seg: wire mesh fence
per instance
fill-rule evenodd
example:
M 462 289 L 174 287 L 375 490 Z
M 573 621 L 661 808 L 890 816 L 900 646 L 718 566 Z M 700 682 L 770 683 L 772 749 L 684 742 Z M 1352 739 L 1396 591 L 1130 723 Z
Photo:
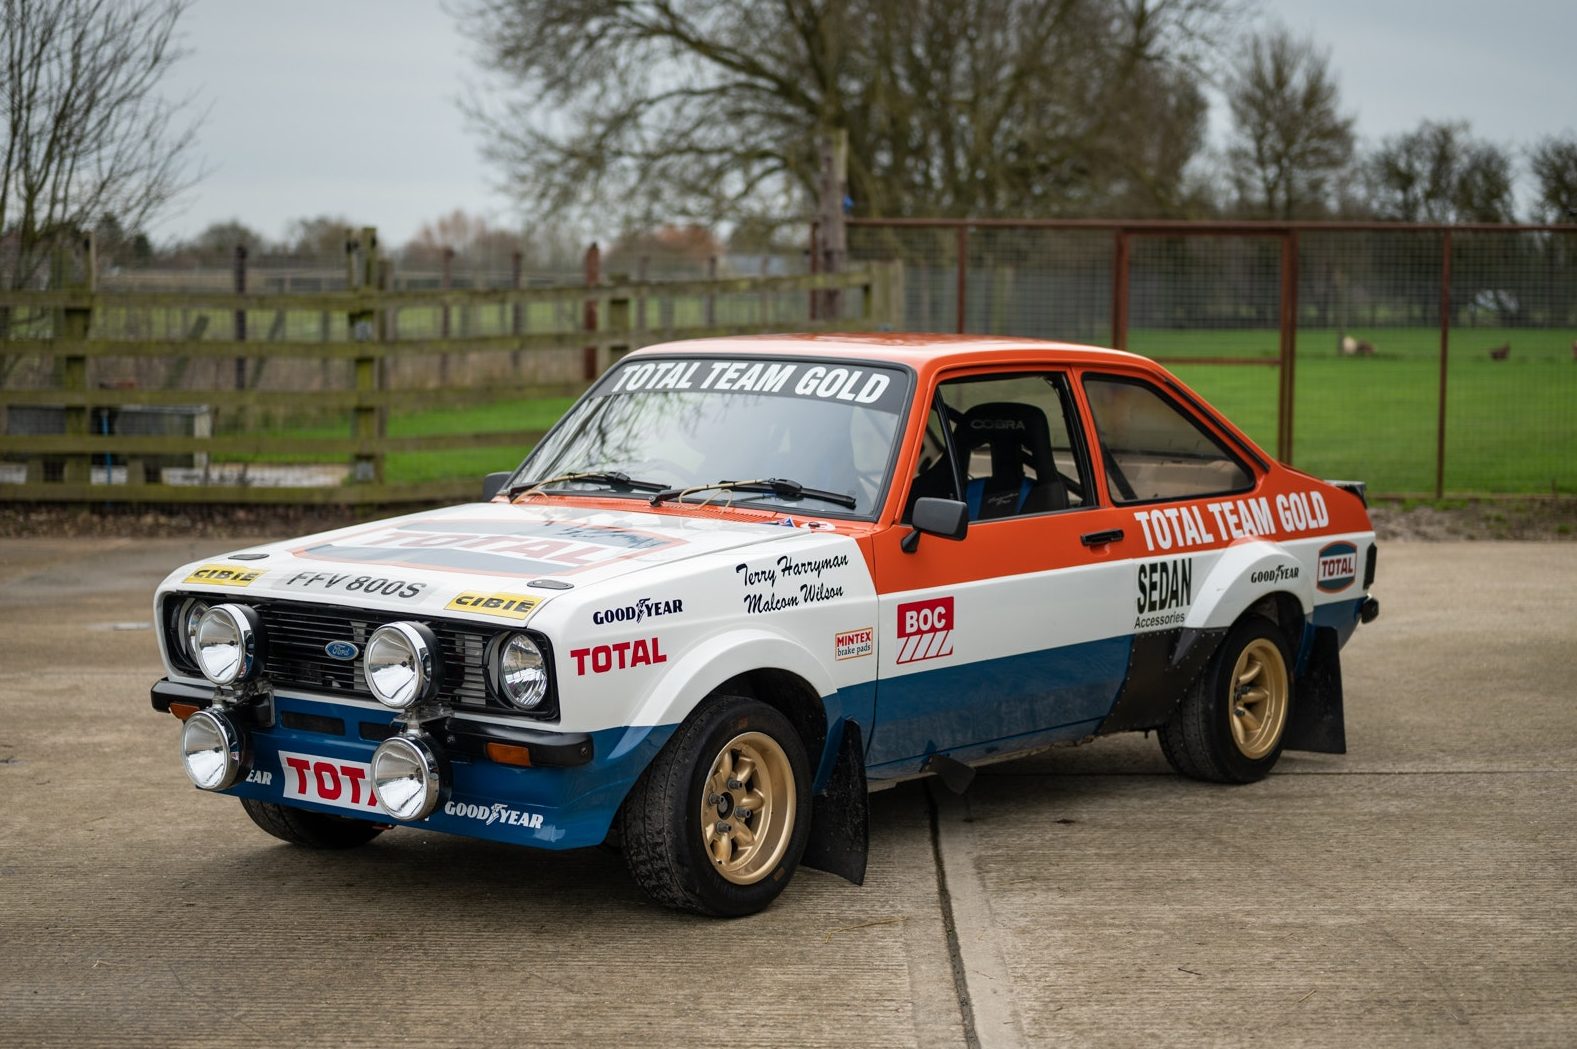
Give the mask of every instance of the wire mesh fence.
M 1299 468 L 1321 475 L 1368 480 L 1375 491 L 1393 494 L 1569 493 L 1577 489 L 1577 227 L 1407 227 L 1364 225 L 851 220 L 850 258 L 902 262 L 905 329 L 1015 335 L 1117 346 L 1161 360 L 1260 443 Z

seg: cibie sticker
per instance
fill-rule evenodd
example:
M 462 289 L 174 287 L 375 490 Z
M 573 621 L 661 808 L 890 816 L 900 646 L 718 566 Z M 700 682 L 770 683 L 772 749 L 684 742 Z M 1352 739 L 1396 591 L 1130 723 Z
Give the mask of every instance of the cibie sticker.
M 843 631 L 835 634 L 835 659 L 843 660 L 867 656 L 874 652 L 874 630 L 868 626 L 853 630 Z
M 1315 585 L 1323 592 L 1338 592 L 1350 587 L 1357 577 L 1356 552 L 1356 546 L 1349 542 L 1336 542 L 1324 546 L 1319 552 Z
M 200 584 L 243 588 L 250 585 L 265 574 L 265 569 L 245 568 L 221 564 L 204 564 L 192 572 L 183 582 L 190 584 Z
M 540 599 L 532 596 L 507 593 L 460 592 L 445 607 L 449 610 L 477 613 L 522 621 L 526 620 L 536 606 L 540 603 Z
M 952 633 L 954 628 L 954 600 L 952 595 L 898 605 L 896 610 L 899 647 L 896 662 L 902 664 L 953 655 Z

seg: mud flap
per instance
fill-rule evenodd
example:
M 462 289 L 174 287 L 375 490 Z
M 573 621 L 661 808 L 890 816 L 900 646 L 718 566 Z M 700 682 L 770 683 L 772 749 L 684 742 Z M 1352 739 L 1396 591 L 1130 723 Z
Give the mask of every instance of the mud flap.
M 1329 628 L 1317 628 L 1315 632 L 1308 660 L 1303 674 L 1296 678 L 1293 706 L 1285 735 L 1284 750 L 1340 754 L 1346 753 L 1342 679 L 1337 631 Z
M 803 865 L 839 876 L 857 885 L 863 884 L 867 865 L 868 843 L 868 797 L 864 763 L 864 750 L 860 728 L 855 722 L 844 722 L 837 758 L 824 790 L 812 798 L 812 818 L 809 838 L 801 861 Z

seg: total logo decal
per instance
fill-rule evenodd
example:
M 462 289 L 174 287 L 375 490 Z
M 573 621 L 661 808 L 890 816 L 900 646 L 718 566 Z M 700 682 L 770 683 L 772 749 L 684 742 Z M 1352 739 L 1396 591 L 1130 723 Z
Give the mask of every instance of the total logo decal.
M 668 662 L 667 655 L 661 651 L 659 637 L 572 649 L 569 654 L 576 663 L 576 674 L 584 677 L 587 673 L 600 674 L 615 670 L 622 670 Z
M 288 799 L 298 799 L 362 812 L 378 810 L 378 803 L 373 791 L 369 764 L 280 751 L 279 756 L 283 773 L 283 794 Z
M 898 605 L 896 610 L 899 647 L 896 663 L 903 664 L 953 655 L 952 635 L 955 623 L 953 596 L 946 596 Z
M 192 572 L 183 582 L 243 588 L 249 586 L 266 573 L 265 569 L 243 568 L 221 564 L 204 564 Z
M 1357 578 L 1357 550 L 1355 545 L 1349 542 L 1335 542 L 1325 546 L 1319 551 L 1315 583 L 1318 589 L 1324 592 L 1339 592 L 1350 587 Z
M 460 592 L 444 607 L 449 610 L 477 613 L 520 621 L 525 621 L 542 599 L 533 596 L 508 593 L 494 593 Z
M 1134 511 L 1135 519 L 1140 524 L 1148 550 L 1186 549 L 1205 546 L 1226 539 L 1293 534 L 1323 527 L 1329 523 L 1329 511 L 1320 492 L 1311 491 L 1276 495 L 1273 500 L 1266 496 L 1208 502 L 1202 508 L 1211 515 L 1208 522 L 1198 505 Z
M 374 563 L 459 572 L 484 572 L 513 575 L 541 572 L 567 574 L 681 544 L 681 540 L 612 526 L 531 521 L 517 523 L 443 518 L 405 522 L 397 527 L 380 526 L 363 532 L 340 536 L 334 541 L 293 551 L 297 557 L 345 562 Z
M 1140 563 L 1137 570 L 1136 629 L 1150 629 L 1179 626 L 1185 621 L 1187 609 L 1191 605 L 1193 558 L 1177 558 L 1168 560 Z
M 835 660 L 843 660 L 857 658 L 869 655 L 874 652 L 874 630 L 870 627 L 864 627 L 853 630 L 843 631 L 835 634 Z
M 592 615 L 592 622 L 597 625 L 605 625 L 625 622 L 640 623 L 646 618 L 674 614 L 683 612 L 683 599 L 658 599 L 641 597 L 632 605 L 596 611 Z
M 530 829 L 540 829 L 543 825 L 543 814 L 511 808 L 503 803 L 495 803 L 488 805 L 448 801 L 443 807 L 443 814 L 477 820 L 488 826 L 498 823 Z

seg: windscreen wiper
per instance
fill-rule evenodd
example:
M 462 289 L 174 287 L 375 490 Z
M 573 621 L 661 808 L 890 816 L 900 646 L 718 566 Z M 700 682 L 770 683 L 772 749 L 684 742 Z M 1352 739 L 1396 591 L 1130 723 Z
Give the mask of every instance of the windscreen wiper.
M 806 487 L 793 480 L 778 478 L 768 478 L 755 480 L 724 481 L 684 488 L 676 487 L 663 489 L 652 496 L 651 505 L 655 506 L 664 501 L 672 499 L 682 499 L 693 494 L 710 491 L 738 491 L 770 494 L 785 499 L 815 498 L 852 509 L 856 508 L 857 500 L 851 495 Z
M 580 481 L 606 484 L 616 488 L 633 491 L 660 492 L 665 491 L 665 485 L 656 482 L 637 480 L 620 471 L 584 471 L 560 474 L 540 480 L 524 482 L 513 485 L 507 490 L 507 497 L 512 500 L 521 494 L 543 489 L 550 485 Z

